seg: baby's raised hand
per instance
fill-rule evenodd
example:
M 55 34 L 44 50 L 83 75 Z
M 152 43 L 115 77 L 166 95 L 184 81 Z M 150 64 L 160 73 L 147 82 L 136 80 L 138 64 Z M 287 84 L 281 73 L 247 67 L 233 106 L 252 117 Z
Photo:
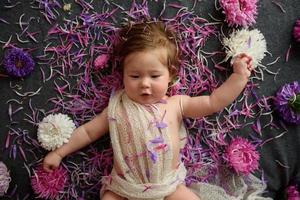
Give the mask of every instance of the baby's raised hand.
M 51 152 L 49 152 L 45 157 L 43 161 L 43 169 L 48 172 L 51 172 L 59 166 L 62 159 L 62 157 L 55 152 L 53 151 Z
M 233 72 L 247 77 L 247 78 L 250 77 L 251 73 L 252 69 L 253 71 L 252 58 L 250 56 L 244 53 L 241 53 L 233 58 L 232 63 L 233 68 Z

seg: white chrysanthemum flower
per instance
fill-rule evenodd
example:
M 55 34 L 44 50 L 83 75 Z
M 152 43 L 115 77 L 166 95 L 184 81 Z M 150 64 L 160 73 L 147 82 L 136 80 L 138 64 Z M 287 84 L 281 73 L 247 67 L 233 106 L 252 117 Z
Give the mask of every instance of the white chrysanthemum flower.
M 229 37 L 230 38 L 224 38 L 223 43 L 227 55 L 226 56 L 225 61 L 236 56 L 241 53 L 245 53 L 250 56 L 252 57 L 253 67 L 255 68 L 261 64 L 261 61 L 264 57 L 267 51 L 267 48 L 265 39 L 263 35 L 260 31 L 256 29 L 252 30 L 243 29 L 238 31 L 234 31 Z
M 10 174 L 6 166 L 3 162 L 0 161 L 0 197 L 4 196 L 4 195 L 7 191 L 8 190 L 11 179 Z
M 66 115 L 59 113 L 57 114 L 51 114 L 44 118 L 39 124 L 38 130 L 37 134 L 38 140 L 41 144 L 42 147 L 48 150 L 54 150 L 59 147 L 68 142 L 70 137 L 72 133 L 76 127 L 72 120 Z

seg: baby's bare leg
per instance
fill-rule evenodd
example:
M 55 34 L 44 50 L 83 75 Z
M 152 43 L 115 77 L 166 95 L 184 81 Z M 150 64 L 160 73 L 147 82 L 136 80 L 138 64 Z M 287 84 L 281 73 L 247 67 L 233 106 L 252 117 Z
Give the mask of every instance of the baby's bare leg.
M 182 184 L 180 184 L 179 186 L 178 184 L 176 191 L 171 194 L 164 199 L 166 200 L 188 200 L 186 199 L 191 200 L 200 200 L 192 191 Z
M 118 195 L 111 191 L 107 190 L 108 191 L 105 191 L 101 199 L 102 200 L 124 200 L 126 199 Z

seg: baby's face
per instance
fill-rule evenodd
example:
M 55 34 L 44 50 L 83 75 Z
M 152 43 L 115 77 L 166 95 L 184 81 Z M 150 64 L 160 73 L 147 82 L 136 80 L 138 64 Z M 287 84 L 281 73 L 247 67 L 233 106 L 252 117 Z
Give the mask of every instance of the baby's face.
M 156 49 L 132 53 L 127 56 L 124 61 L 123 79 L 124 83 L 125 91 L 129 98 L 138 103 L 143 104 L 151 104 L 155 103 L 159 101 L 165 97 L 168 89 L 168 84 L 171 79 L 169 71 L 166 65 L 163 64 L 167 57 L 167 52 L 165 48 L 156 48 Z

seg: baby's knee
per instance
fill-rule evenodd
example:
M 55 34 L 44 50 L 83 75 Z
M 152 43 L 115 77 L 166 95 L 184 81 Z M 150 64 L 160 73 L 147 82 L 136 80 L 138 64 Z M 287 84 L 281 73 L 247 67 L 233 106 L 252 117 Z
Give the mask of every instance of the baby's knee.
M 101 199 L 102 200 L 122 200 L 126 199 L 122 197 L 111 191 L 107 190 L 108 191 L 105 191 Z

